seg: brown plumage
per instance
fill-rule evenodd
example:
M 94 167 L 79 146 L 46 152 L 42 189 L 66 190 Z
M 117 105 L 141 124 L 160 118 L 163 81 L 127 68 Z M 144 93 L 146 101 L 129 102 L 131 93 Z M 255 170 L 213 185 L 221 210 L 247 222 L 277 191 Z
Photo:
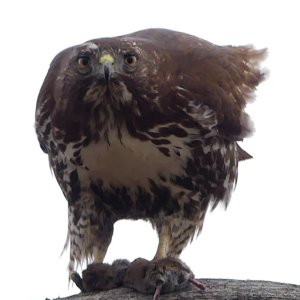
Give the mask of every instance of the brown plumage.
M 119 219 L 142 219 L 150 221 L 159 234 L 159 244 L 155 258 L 177 257 L 196 233 L 201 231 L 205 215 L 210 203 L 214 208 L 219 202 L 228 203 L 237 178 L 238 161 L 252 157 L 236 143 L 253 133 L 253 125 L 245 110 L 246 104 L 252 100 L 255 88 L 265 76 L 258 66 L 267 51 L 254 49 L 250 46 L 235 47 L 231 46 L 218 46 L 188 34 L 162 29 L 149 29 L 118 37 L 98 39 L 66 49 L 54 58 L 39 94 L 36 111 L 36 130 L 41 147 L 48 155 L 51 167 L 69 204 L 69 221 L 68 242 L 70 246 L 70 272 L 85 258 L 89 261 L 102 262 L 113 235 L 113 224 Z

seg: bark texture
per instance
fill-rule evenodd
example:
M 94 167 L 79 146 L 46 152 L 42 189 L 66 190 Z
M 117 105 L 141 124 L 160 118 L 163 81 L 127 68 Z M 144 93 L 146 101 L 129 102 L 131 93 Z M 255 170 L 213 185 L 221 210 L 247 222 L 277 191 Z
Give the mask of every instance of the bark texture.
M 286 299 L 300 299 L 300 286 L 296 285 L 265 281 L 241 280 L 219 279 L 202 279 L 200 280 L 206 287 L 205 291 L 200 291 L 192 286 L 188 290 L 175 293 L 167 294 L 159 296 L 161 300 L 190 300 L 213 299 L 219 300 L 223 299 L 246 300 L 261 300 L 265 299 L 269 300 Z M 144 295 L 127 288 L 118 288 L 112 290 L 86 294 L 79 294 L 64 298 L 58 298 L 53 300 L 114 300 L 118 299 L 131 300 L 152 300 L 153 295 Z

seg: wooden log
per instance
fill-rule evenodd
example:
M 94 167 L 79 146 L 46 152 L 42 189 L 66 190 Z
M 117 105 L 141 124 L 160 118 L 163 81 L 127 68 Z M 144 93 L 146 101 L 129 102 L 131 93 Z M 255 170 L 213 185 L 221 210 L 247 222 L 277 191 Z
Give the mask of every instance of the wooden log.
M 295 299 L 300 300 L 300 286 L 298 285 L 266 281 L 246 280 L 216 279 L 200 279 L 199 281 L 205 285 L 205 291 L 201 291 L 192 286 L 187 290 L 163 295 L 159 296 L 161 300 L 193 300 L 212 299 L 220 300 L 224 299 L 229 300 L 262 300 L 264 299 L 271 300 Z M 58 298 L 53 300 L 114 300 L 118 299 L 131 300 L 152 300 L 153 295 L 144 295 L 128 288 L 118 288 L 107 291 L 103 291 L 95 293 L 79 294 L 64 298 Z

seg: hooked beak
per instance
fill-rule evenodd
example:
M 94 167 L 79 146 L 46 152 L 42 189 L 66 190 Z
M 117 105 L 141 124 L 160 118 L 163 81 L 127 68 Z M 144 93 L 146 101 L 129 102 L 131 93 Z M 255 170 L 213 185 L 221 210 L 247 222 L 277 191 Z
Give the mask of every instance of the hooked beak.
M 109 54 L 104 54 L 100 57 L 99 62 L 101 66 L 100 71 L 101 75 L 105 78 L 106 83 L 108 83 L 111 77 L 114 72 L 114 58 Z

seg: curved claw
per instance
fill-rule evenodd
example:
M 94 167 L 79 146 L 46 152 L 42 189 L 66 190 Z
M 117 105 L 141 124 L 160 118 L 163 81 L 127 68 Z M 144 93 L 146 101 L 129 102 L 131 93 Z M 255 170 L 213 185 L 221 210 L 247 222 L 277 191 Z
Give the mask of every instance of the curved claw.
M 70 274 L 70 278 L 76 285 L 81 291 L 81 292 L 85 292 L 85 290 L 83 286 L 83 282 L 81 277 L 77 272 L 73 272 Z

